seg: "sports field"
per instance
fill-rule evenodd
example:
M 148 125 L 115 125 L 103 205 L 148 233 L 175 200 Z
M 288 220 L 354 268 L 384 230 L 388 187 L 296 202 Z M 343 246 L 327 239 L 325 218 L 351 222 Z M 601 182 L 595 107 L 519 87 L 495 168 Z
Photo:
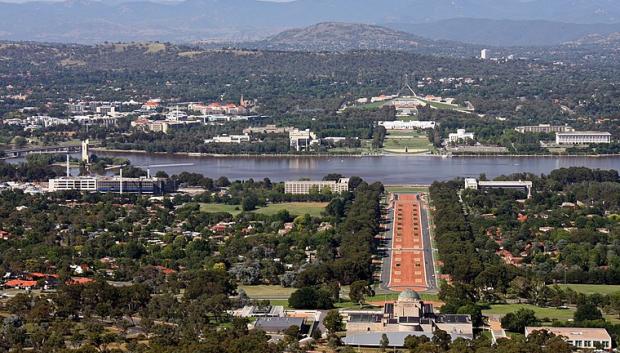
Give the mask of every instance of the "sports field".
M 389 287 L 394 290 L 402 290 L 408 288 L 419 290 L 426 290 L 427 286 L 425 272 L 422 234 L 420 220 L 420 205 L 416 194 L 399 194 L 394 207 L 394 218 L 390 281 Z
M 327 203 L 313 202 L 291 202 L 289 203 L 285 203 L 269 204 L 268 206 L 260 208 L 252 212 L 265 215 L 273 215 L 283 210 L 287 210 L 292 215 L 302 215 L 309 214 L 315 217 L 320 217 L 322 212 L 327 205 Z M 201 206 L 201 211 L 208 213 L 216 213 L 225 212 L 234 215 L 241 213 L 241 205 L 212 204 L 202 203 Z

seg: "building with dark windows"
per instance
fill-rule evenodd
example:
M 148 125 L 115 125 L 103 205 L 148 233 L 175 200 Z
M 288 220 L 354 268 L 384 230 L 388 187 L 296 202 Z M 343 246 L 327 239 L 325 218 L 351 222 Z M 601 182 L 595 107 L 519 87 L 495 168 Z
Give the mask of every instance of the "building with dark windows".
M 145 178 L 147 177 L 135 178 L 107 177 L 62 177 L 49 180 L 48 191 L 50 192 L 76 190 L 81 191 L 109 193 L 122 193 L 145 194 L 160 195 L 167 192 L 174 192 L 174 187 L 167 179 L 159 178 Z

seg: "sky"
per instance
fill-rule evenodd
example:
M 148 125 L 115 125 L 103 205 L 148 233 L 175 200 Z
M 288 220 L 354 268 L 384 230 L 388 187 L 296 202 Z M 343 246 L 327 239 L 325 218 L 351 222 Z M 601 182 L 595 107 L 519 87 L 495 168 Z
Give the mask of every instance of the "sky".
M 11 3 L 20 3 L 38 1 L 56 2 L 67 1 L 65 0 L 0 0 L 0 2 Z M 295 1 L 293 0 L 259 0 L 259 1 L 280 2 L 286 2 Z M 182 0 L 160 0 L 159 1 L 163 2 L 167 2 L 184 1 Z M 138 0 L 125 0 L 128 1 L 140 1 Z M 98 0 L 101 1 L 105 2 L 105 0 Z

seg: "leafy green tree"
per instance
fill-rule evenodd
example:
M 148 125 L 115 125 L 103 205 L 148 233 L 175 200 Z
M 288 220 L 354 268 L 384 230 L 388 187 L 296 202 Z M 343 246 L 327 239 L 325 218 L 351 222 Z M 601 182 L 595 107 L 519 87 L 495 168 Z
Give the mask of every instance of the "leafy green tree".
M 438 329 L 433 334 L 432 342 L 441 349 L 441 350 L 446 351 L 450 348 L 451 340 L 451 336 L 445 331 Z
M 294 340 L 298 338 L 300 331 L 300 327 L 296 325 L 293 325 L 289 327 L 283 332 L 289 339 Z
M 333 307 L 333 303 L 329 294 L 329 293 L 324 290 L 319 289 L 312 287 L 305 287 L 299 289 L 292 293 L 289 299 L 289 305 L 294 308 L 299 309 L 330 309 Z
M 369 286 L 367 281 L 361 280 L 359 281 L 354 281 L 350 286 L 349 298 L 352 300 L 350 301 L 360 304 L 361 307 L 365 301 L 366 296 L 370 296 L 374 294 L 372 288 Z
M 388 337 L 387 334 L 383 333 L 382 335 L 379 343 L 382 351 L 385 351 L 388 346 L 389 346 L 390 342 Z
M 330 310 L 326 315 L 323 322 L 324 325 L 331 334 L 342 331 L 344 327 L 343 319 L 338 310 Z
M 255 210 L 259 203 L 259 199 L 258 198 L 255 194 L 251 193 L 250 193 L 242 199 L 242 210 L 248 212 L 246 211 L 251 211 Z
M 515 312 L 506 314 L 501 320 L 502 327 L 509 331 L 523 333 L 526 326 L 534 326 L 538 324 L 538 320 L 535 315 L 534 311 L 529 309 L 521 308 Z
M 577 309 L 574 314 L 574 320 L 577 322 L 592 320 L 599 320 L 603 319 L 602 313 L 595 304 L 589 303 L 584 303 L 577 306 Z

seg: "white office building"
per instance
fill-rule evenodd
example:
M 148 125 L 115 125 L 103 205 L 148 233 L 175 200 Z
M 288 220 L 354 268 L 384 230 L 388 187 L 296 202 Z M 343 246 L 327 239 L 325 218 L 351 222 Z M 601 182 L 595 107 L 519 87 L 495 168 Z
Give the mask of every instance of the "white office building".
M 484 60 L 488 59 L 488 49 L 482 49 L 481 51 L 480 58 Z
M 214 138 L 206 140 L 205 141 L 206 144 L 211 143 L 236 143 L 238 144 L 244 142 L 251 142 L 250 137 L 247 133 L 242 135 L 225 135 L 215 136 Z
M 97 191 L 97 179 L 93 177 L 60 177 L 62 178 L 51 179 L 49 180 L 48 189 L 50 192 L 61 191 L 77 190 L 82 191 Z
M 556 133 L 556 144 L 574 145 L 587 144 L 607 144 L 611 143 L 611 134 L 608 132 L 582 131 L 574 131 L 572 132 L 562 132 Z
M 396 120 L 398 121 L 382 121 L 378 122 L 378 126 L 383 126 L 387 130 L 411 130 L 420 129 L 424 130 L 429 129 L 434 129 L 436 125 L 436 121 L 402 121 Z
M 290 194 L 310 194 L 311 191 L 321 192 L 328 188 L 333 193 L 340 193 L 344 192 L 349 191 L 349 178 L 342 178 L 337 181 L 289 181 L 285 182 L 285 193 Z
M 569 132 L 573 132 L 576 130 L 570 126 L 564 125 L 558 125 L 542 124 L 531 126 L 519 126 L 515 128 L 515 131 L 522 133 L 548 133 Z
M 319 140 L 317 140 L 316 134 L 312 132 L 308 129 L 304 130 L 294 129 L 289 132 L 289 136 L 290 146 L 296 150 L 296 151 L 309 150 L 310 146 L 319 144 Z
M 449 142 L 454 143 L 456 143 L 460 141 L 473 140 L 474 140 L 475 136 L 473 132 L 468 132 L 467 133 L 465 129 L 458 129 L 456 133 L 450 133 L 449 136 Z

